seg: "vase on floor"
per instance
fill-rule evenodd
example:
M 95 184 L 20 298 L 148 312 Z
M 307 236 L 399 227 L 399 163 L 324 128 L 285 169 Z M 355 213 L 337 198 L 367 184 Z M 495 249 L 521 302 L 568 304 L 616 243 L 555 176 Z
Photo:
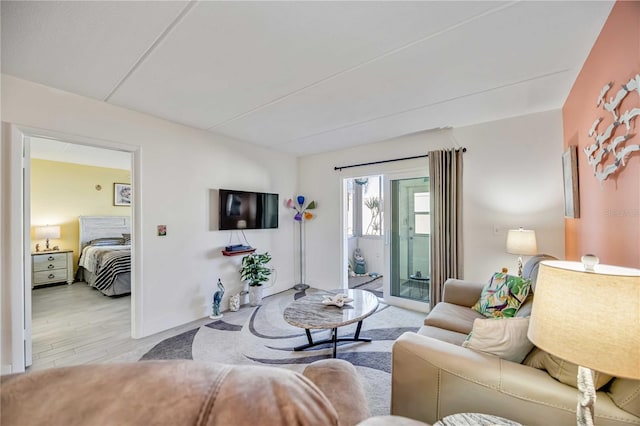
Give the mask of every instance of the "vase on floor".
M 262 303 L 263 295 L 263 288 L 260 284 L 255 286 L 249 286 L 249 298 L 250 306 L 257 306 L 261 304 Z

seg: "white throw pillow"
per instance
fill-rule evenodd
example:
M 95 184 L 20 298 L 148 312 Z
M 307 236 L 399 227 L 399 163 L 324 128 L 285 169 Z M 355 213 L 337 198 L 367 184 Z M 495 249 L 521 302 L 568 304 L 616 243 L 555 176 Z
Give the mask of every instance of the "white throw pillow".
M 462 346 L 470 349 L 496 355 L 503 359 L 509 360 L 514 362 L 521 363 L 534 346 L 527 337 L 527 333 L 529 322 L 529 317 L 521 318 L 517 317 L 515 318 L 489 319 L 475 319 L 472 330 L 468 338 L 463 342 Z

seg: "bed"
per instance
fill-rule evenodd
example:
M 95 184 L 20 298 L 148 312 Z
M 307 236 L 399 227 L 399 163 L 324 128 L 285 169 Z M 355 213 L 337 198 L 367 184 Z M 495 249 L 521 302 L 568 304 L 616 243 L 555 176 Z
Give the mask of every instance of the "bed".
M 90 286 L 95 288 L 108 296 L 119 296 L 131 293 L 131 267 L 130 216 L 79 216 L 79 246 L 80 254 L 76 279 L 84 281 Z

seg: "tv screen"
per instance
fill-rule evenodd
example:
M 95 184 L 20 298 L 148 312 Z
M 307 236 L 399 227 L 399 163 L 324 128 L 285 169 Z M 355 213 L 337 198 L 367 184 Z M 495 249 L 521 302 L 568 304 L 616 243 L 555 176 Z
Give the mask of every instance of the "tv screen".
M 278 228 L 278 194 L 219 189 L 219 230 L 250 229 L 269 229 Z

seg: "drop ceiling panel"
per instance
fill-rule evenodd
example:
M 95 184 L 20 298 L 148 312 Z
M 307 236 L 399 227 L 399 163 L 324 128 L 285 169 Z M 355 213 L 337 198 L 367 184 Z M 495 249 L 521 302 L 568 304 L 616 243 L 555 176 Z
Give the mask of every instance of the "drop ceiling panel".
M 381 119 L 407 111 L 437 105 L 470 95 L 498 89 L 507 91 L 509 86 L 568 71 L 567 86 L 559 90 L 554 86 L 538 85 L 539 94 L 536 101 L 514 103 L 514 114 L 519 115 L 539 110 L 542 104 L 551 104 L 553 109 L 561 107 L 582 62 L 598 34 L 611 5 L 599 3 L 591 3 L 577 10 L 567 3 L 551 3 L 541 9 L 540 3 L 524 2 L 489 15 L 406 49 L 309 89 L 247 116 L 217 128 L 220 132 L 257 143 L 277 146 L 313 135 L 321 135 L 339 128 Z M 470 123 L 458 119 L 467 116 L 473 121 L 474 112 L 472 106 L 461 105 L 462 111 L 445 121 L 435 123 L 435 127 Z M 480 108 L 491 114 L 495 105 L 488 103 Z M 431 128 L 426 122 L 424 129 Z
M 116 104 L 147 112 L 201 128 L 208 128 L 269 103 L 419 39 L 495 7 L 501 4 L 480 2 L 259 2 L 203 2 L 194 7 L 171 33 L 118 90 L 110 100 Z
M 449 122 L 453 128 L 521 115 L 520 111 L 526 109 L 531 113 L 553 110 L 559 108 L 549 98 L 540 96 L 541 90 L 545 87 L 560 91 L 575 80 L 568 72 L 510 87 L 456 99 L 446 103 L 414 110 L 400 114 L 353 125 L 304 138 L 281 145 L 276 148 L 286 152 L 292 152 L 298 155 L 306 155 L 358 146 L 365 148 L 365 144 L 389 139 L 404 135 L 440 127 Z M 490 110 L 486 105 L 491 105 Z
M 70 1 L 1 1 L 2 25 L 2 72 L 46 85 L 97 99 L 103 99 L 127 73 L 139 58 L 185 6 L 187 2 L 175 1 L 170 2 Z

